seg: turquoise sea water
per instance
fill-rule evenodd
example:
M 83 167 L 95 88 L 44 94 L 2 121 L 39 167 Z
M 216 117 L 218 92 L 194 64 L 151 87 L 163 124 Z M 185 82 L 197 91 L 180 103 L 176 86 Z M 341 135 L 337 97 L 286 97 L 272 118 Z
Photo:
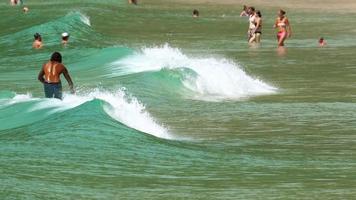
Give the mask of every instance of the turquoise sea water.
M 265 20 L 261 48 L 249 47 L 246 43 L 246 19 L 238 17 L 240 7 L 205 5 L 195 5 L 201 12 L 200 19 L 191 19 L 192 6 L 155 0 L 144 2 L 138 6 L 127 5 L 125 1 L 52 1 L 28 0 L 29 13 L 23 14 L 20 7 L 12 7 L 3 2 L 0 8 L 0 199 L 297 199 L 353 199 L 356 195 L 356 106 L 355 25 L 349 23 L 356 17 L 355 13 L 309 12 L 298 10 L 287 11 L 295 34 L 287 42 L 286 52 L 276 51 L 275 33 L 272 28 L 275 9 L 261 8 Z M 77 91 L 75 95 L 69 94 L 67 84 L 62 77 L 65 92 L 63 101 L 44 98 L 42 85 L 37 81 L 37 75 L 42 65 L 54 51 L 62 52 L 64 65 L 69 69 Z M 36 31 L 42 34 L 45 47 L 39 50 L 31 49 L 33 35 Z M 70 32 L 70 44 L 65 48 L 60 45 L 61 32 Z M 318 49 L 317 42 L 322 35 L 328 41 L 327 47 Z

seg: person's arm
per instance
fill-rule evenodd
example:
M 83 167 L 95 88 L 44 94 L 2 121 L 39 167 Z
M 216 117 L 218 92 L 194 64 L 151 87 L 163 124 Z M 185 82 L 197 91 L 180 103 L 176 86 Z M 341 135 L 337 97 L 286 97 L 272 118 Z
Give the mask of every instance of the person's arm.
M 44 76 L 44 71 L 43 66 L 38 75 L 38 80 L 43 83 L 45 83 L 45 80 L 43 76 Z
M 74 94 L 75 92 L 73 87 L 73 83 L 68 71 L 64 66 L 63 72 L 64 76 L 68 83 L 70 88 L 71 93 Z
M 255 29 L 254 30 L 254 34 L 255 32 L 259 27 L 261 24 L 261 18 L 258 18 L 256 21 Z
M 273 28 L 277 28 L 278 20 L 277 18 L 275 21 L 275 25 L 274 23 Z
M 286 23 L 285 21 L 287 28 L 288 26 L 288 37 L 291 37 L 292 35 L 292 31 L 291 26 L 288 19 L 286 17 Z

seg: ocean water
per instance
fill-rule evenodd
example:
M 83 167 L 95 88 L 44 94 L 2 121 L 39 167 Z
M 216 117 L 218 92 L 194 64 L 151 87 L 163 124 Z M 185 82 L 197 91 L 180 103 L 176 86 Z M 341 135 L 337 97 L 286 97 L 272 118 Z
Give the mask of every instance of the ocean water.
M 293 30 L 293 37 L 287 40 L 285 51 L 277 51 L 273 25 L 275 9 L 261 8 L 264 18 L 264 26 L 261 47 L 249 47 L 246 43 L 247 20 L 239 17 L 239 7 L 207 5 L 187 5 L 158 0 L 145 1 L 137 6 L 127 5 L 126 1 L 107 0 L 103 1 L 59 1 L 27 0 L 30 13 L 24 14 L 19 6 L 11 7 L 6 1 L 0 4 L 0 199 L 353 199 L 356 195 L 356 36 L 356 26 L 351 23 L 356 14 L 295 10 L 287 11 Z M 42 85 L 37 80 L 38 71 L 54 51 L 62 52 L 63 62 L 71 74 L 77 94 L 70 94 L 63 76 L 64 101 L 44 98 Z M 45 48 L 34 50 L 31 46 L 35 32 L 42 33 Z M 70 43 L 65 48 L 59 44 L 61 32 L 70 32 Z M 192 19 L 191 10 L 198 7 L 201 13 L 201 18 Z M 318 48 L 318 37 L 324 37 L 328 43 L 325 48 Z

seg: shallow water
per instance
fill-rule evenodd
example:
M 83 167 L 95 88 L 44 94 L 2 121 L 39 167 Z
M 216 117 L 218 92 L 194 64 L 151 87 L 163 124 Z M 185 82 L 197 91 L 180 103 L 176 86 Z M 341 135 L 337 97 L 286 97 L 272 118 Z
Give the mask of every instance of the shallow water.
M 249 47 L 245 40 L 246 20 L 238 17 L 238 8 L 208 5 L 200 6 L 201 18 L 191 19 L 192 7 L 171 3 L 161 4 L 156 0 L 135 6 L 126 5 L 126 1 L 53 1 L 26 1 L 30 8 L 29 14 L 23 14 L 20 7 L 11 7 L 5 3 L 0 4 L 0 181 L 0 199 L 198 199 L 273 199 L 277 198 L 328 199 L 352 199 L 356 194 L 356 172 L 355 145 L 356 141 L 355 64 L 356 26 L 349 23 L 356 14 L 324 13 L 310 13 L 297 10 L 288 12 L 295 34 L 286 42 L 286 52 L 277 52 L 273 26 L 274 10 L 261 8 L 265 19 L 261 47 Z M 77 91 L 75 95 L 68 94 L 67 82 L 63 81 L 65 93 L 63 101 L 43 98 L 42 86 L 36 79 L 42 64 L 47 61 L 54 50 L 63 53 L 63 61 L 71 73 Z M 40 32 L 43 36 L 45 47 L 40 50 L 30 49 L 34 32 Z M 70 44 L 65 48 L 60 45 L 60 34 L 65 31 L 70 33 Z M 329 44 L 324 48 L 317 48 L 317 41 L 323 35 Z

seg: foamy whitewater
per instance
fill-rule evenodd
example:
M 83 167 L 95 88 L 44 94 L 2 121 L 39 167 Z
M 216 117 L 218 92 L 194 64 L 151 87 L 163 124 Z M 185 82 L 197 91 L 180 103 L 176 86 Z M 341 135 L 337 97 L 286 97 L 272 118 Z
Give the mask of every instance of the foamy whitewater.
M 195 94 L 194 99 L 207 100 L 207 101 L 226 100 L 238 100 L 244 98 L 260 95 L 274 94 L 278 89 L 256 78 L 251 77 L 242 70 L 240 66 L 232 61 L 222 58 L 223 59 L 211 58 L 192 58 L 186 55 L 178 48 L 173 48 L 166 44 L 162 47 L 144 48 L 140 51 L 130 56 L 112 63 L 113 71 L 112 76 L 149 71 L 159 71 L 163 69 L 173 70 L 172 69 L 186 68 L 192 70 L 196 73 L 196 76 L 187 75 L 183 81 L 183 85 L 188 89 L 192 90 Z
M 71 109 L 79 106 L 87 102 L 98 99 L 108 103 L 104 105 L 104 110 L 110 117 L 129 127 L 137 130 L 160 138 L 169 139 L 173 139 L 173 138 L 166 128 L 158 124 L 154 118 L 145 110 L 145 106 L 134 97 L 128 96 L 123 89 L 115 92 L 102 91 L 96 90 L 84 95 L 78 95 L 64 94 L 63 100 L 48 98 L 32 98 L 30 93 L 25 95 L 19 94 L 10 99 L 2 99 L 3 106 L 8 106 L 21 103 L 32 101 L 36 102 L 30 109 L 24 112 L 32 112 L 40 110 L 49 110 L 45 113 L 52 114 Z

